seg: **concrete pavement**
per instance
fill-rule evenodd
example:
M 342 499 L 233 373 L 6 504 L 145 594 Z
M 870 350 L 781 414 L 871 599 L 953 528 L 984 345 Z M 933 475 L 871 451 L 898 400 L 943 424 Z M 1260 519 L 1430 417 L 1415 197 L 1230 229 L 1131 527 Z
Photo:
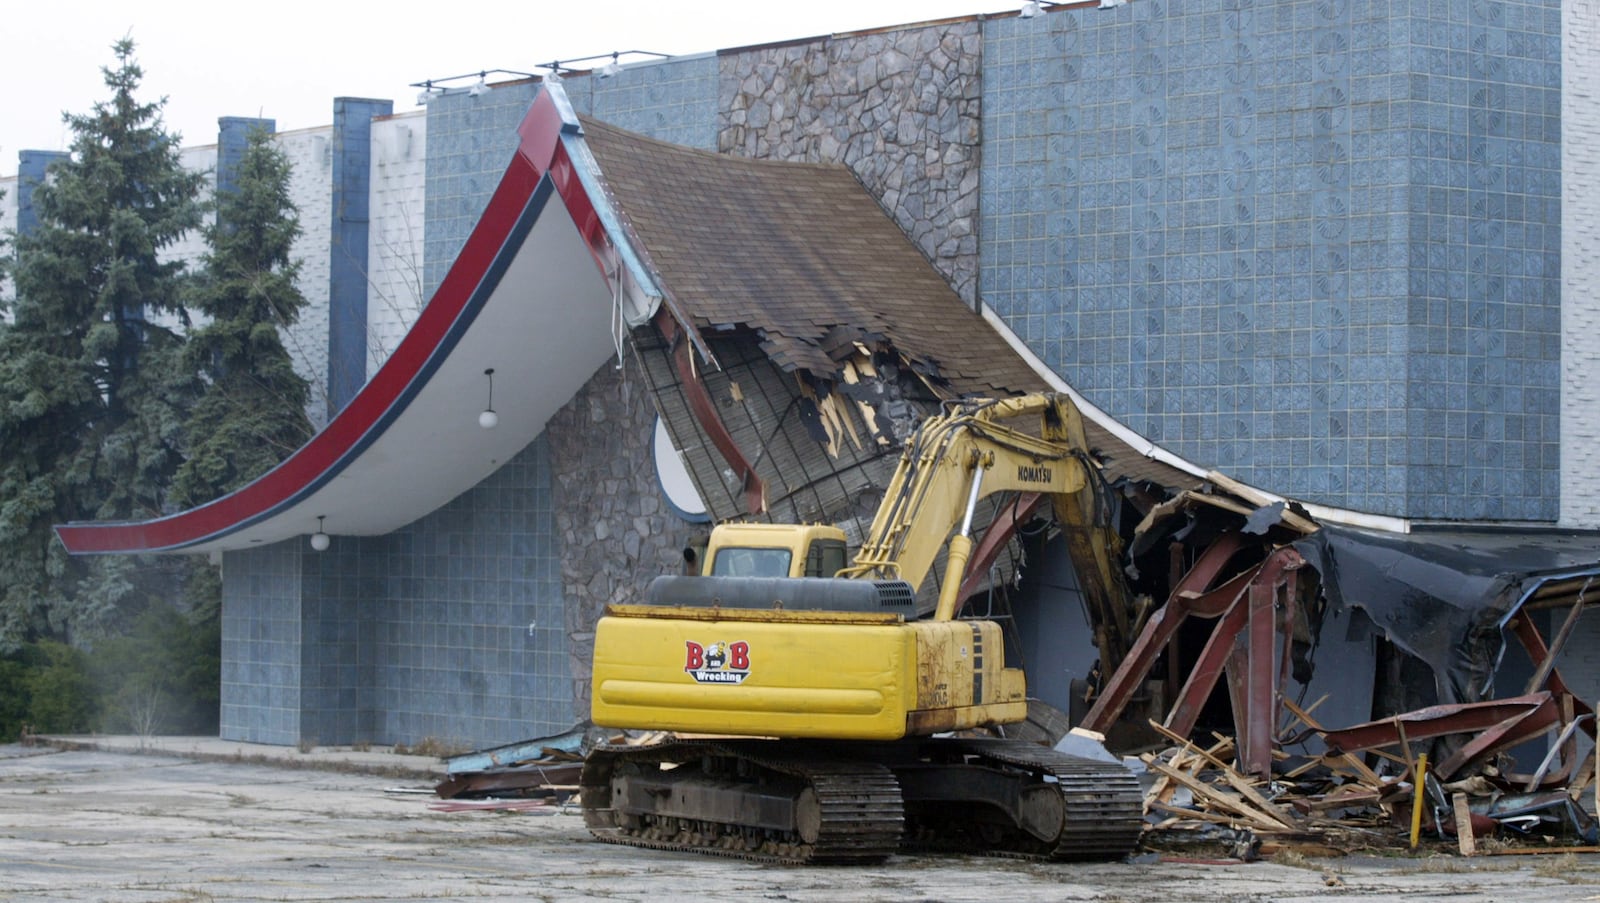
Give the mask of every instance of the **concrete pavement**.
M 446 767 L 441 757 L 395 752 L 392 747 L 375 746 L 364 748 L 323 746 L 304 748 L 222 740 L 215 737 L 185 736 L 93 735 L 42 735 L 34 738 L 37 743 L 62 749 L 97 750 L 122 753 L 176 756 L 203 761 L 243 762 L 305 768 L 310 767 L 355 771 L 378 775 L 443 779 Z
M 1144 857 L 1135 863 L 1044 863 L 957 856 L 895 856 L 882 865 L 857 868 L 793 868 L 613 846 L 591 840 L 578 814 L 554 806 L 532 811 L 440 811 L 426 790 L 432 780 L 364 774 L 356 766 L 384 753 L 263 751 L 182 737 L 121 752 L 99 737 L 100 749 L 0 746 L 0 900 L 6 903 L 427 900 L 463 897 L 510 901 L 622 900 L 649 903 L 690 898 L 779 900 L 803 903 L 1095 901 L 1099 903 L 1266 901 L 1289 903 L 1359 898 L 1466 903 L 1511 900 L 1600 900 L 1600 856 L 1462 858 L 1439 854 L 1222 864 Z M 437 763 L 425 758 L 419 765 L 429 775 Z

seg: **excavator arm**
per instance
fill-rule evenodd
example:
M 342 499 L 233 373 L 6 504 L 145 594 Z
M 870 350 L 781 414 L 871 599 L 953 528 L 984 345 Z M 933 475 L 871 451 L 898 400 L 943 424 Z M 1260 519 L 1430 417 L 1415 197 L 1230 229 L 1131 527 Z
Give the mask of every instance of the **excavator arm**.
M 1126 589 L 1116 569 L 1122 543 L 1112 528 L 1098 468 L 1090 456 L 1081 415 L 1067 396 L 1057 394 L 1035 394 L 1011 398 L 953 402 L 943 413 L 924 422 L 903 454 L 872 525 L 852 566 L 840 576 L 901 580 L 920 587 L 941 549 L 948 545 L 947 564 L 934 620 L 952 620 L 956 614 L 963 574 L 970 552 L 973 511 L 979 498 L 1002 491 L 1036 492 L 1051 498 L 1085 596 L 1102 627 L 1096 639 L 1104 657 L 1117 647 L 1114 635 L 1126 634 L 1129 608 Z M 1020 429 L 1016 422 L 1039 417 L 1038 436 Z

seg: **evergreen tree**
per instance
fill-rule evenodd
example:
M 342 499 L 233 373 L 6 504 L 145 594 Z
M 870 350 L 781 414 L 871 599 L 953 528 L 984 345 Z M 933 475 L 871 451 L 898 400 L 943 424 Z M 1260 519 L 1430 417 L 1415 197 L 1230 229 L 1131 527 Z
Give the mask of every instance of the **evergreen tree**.
M 4 288 L 8 274 L 10 263 L 9 256 L 6 252 L 8 245 L 5 234 L 0 234 L 0 289 Z M 7 324 L 6 315 L 9 305 L 0 297 L 0 331 L 3 331 Z M 4 200 L 6 195 L 5 191 L 0 191 L 0 200 Z
M 252 131 L 235 180 L 236 190 L 220 197 L 217 224 L 207 230 L 208 254 L 187 298 L 189 306 L 210 319 L 190 334 L 188 370 L 202 373 L 207 385 L 188 422 L 189 456 L 176 475 L 173 500 L 185 507 L 208 501 L 240 486 L 270 469 L 309 438 L 313 429 L 304 411 L 309 397 L 309 382 L 295 371 L 279 331 L 293 325 L 306 302 L 295 284 L 300 264 L 289 257 L 300 228 L 297 212 L 289 196 L 290 163 L 265 130 Z
M 144 103 L 134 97 L 142 78 L 130 38 L 115 43 L 116 66 L 102 69 L 112 96 L 87 114 L 63 117 L 74 135 L 70 158 L 52 166 L 48 180 L 33 193 L 40 228 L 17 239 L 13 320 L 0 334 L 0 549 L 0 650 L 33 636 L 53 635 L 81 643 L 138 609 L 140 586 L 128 562 L 117 558 L 68 559 L 50 528 L 67 520 L 149 518 L 169 511 L 166 490 L 181 460 L 184 422 L 196 383 L 183 361 L 182 263 L 161 257 L 183 234 L 201 225 L 203 175 L 183 170 L 177 137 L 163 130 L 160 102 Z

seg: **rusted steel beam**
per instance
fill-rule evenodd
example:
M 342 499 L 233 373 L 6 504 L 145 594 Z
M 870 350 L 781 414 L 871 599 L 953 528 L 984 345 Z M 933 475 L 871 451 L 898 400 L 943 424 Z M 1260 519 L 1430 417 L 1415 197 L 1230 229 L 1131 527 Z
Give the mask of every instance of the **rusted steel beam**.
M 1244 542 L 1241 534 L 1229 533 L 1221 536 L 1211 544 L 1172 591 L 1165 605 L 1152 614 L 1122 662 L 1107 680 L 1081 726 L 1104 733 L 1117 721 L 1128 702 L 1146 679 L 1151 668 L 1169 641 L 1197 604 L 1216 609 L 1209 617 L 1220 616 L 1227 608 L 1219 598 L 1209 599 L 1203 594 Z
M 1277 706 L 1276 617 L 1277 585 L 1271 581 L 1270 566 L 1263 566 L 1261 578 L 1252 583 L 1248 594 L 1249 608 L 1248 624 L 1237 645 L 1245 651 L 1244 709 L 1234 708 L 1235 730 L 1240 735 L 1238 744 L 1240 760 L 1244 771 L 1260 776 L 1270 775 L 1273 731 Z
M 1484 730 L 1449 756 L 1435 768 L 1435 774 L 1442 780 L 1448 780 L 1469 763 L 1526 741 L 1546 731 L 1560 719 L 1553 701 L 1547 700 L 1545 705 L 1515 714 Z
M 1163 725 L 1181 736 L 1189 736 L 1200 713 L 1234 651 L 1234 642 L 1249 622 L 1249 606 L 1244 600 L 1247 595 L 1248 583 L 1241 583 L 1235 604 L 1218 620 L 1202 652 L 1190 670 L 1184 684 Z M 1239 669 L 1228 669 L 1229 674 L 1243 674 Z M 1241 692 L 1230 687 L 1230 697 Z
M 1230 588 L 1238 584 L 1234 604 L 1218 622 L 1167 718 L 1166 727 L 1187 736 L 1222 672 L 1227 675 L 1240 760 L 1245 771 L 1263 776 L 1270 772 L 1282 668 L 1277 658 L 1277 633 L 1292 622 L 1293 572 L 1305 563 L 1292 548 L 1284 547 L 1273 552 L 1264 562 L 1227 584 Z
M 670 353 L 690 409 L 726 462 L 740 480 L 748 514 L 758 514 L 766 510 L 764 483 L 740 449 L 722 420 L 710 395 L 693 366 L 690 336 L 663 306 L 656 312 L 655 323 L 670 347 Z
M 1551 692 L 1543 691 L 1523 696 L 1482 702 L 1434 706 L 1336 730 L 1327 730 L 1320 732 L 1333 752 L 1353 752 L 1399 743 L 1399 724 L 1404 723 L 1407 739 L 1413 742 L 1454 733 L 1477 732 L 1493 728 L 1508 719 L 1542 709 L 1547 710 L 1552 721 L 1557 715 Z
M 1171 591 L 1172 598 L 1183 594 L 1203 593 L 1216 582 L 1223 568 L 1243 546 L 1245 537 L 1238 532 L 1230 532 L 1220 536 L 1205 550 L 1180 583 Z
M 1542 682 L 1547 690 L 1555 696 L 1570 695 L 1574 698 L 1575 712 L 1579 715 L 1595 715 L 1594 709 L 1580 697 L 1570 691 L 1559 669 L 1553 665 L 1554 658 L 1559 652 L 1553 653 L 1530 618 L 1521 613 L 1512 620 L 1511 626 L 1526 650 L 1536 670 L 1545 670 L 1546 663 L 1551 663 Z M 1583 729 L 1592 739 L 1596 739 L 1596 725 L 1594 717 L 1580 719 Z
M 1574 604 L 1569 611 L 1567 616 L 1551 641 L 1541 661 L 1536 664 L 1535 672 L 1525 688 L 1524 693 L 1531 693 L 1543 688 L 1554 668 L 1555 659 L 1559 656 L 1574 628 L 1583 606 Z
M 1274 728 L 1277 718 L 1280 685 L 1276 678 L 1280 672 L 1276 639 L 1280 627 L 1292 623 L 1292 600 L 1287 589 L 1293 582 L 1293 572 L 1305 563 L 1291 547 L 1283 547 L 1270 554 L 1252 580 L 1248 593 L 1249 616 L 1246 636 L 1242 638 L 1245 652 L 1245 708 L 1234 708 L 1235 729 L 1243 735 L 1239 740 L 1240 759 L 1247 772 L 1262 776 L 1270 775 Z M 1284 648 L 1285 661 L 1290 653 L 1287 642 Z
M 1117 721 L 1126 705 L 1143 681 L 1168 640 L 1173 637 L 1186 616 L 1182 603 L 1176 600 L 1171 601 L 1153 613 L 1120 666 L 1105 683 L 1081 726 L 1104 734 Z
M 1041 493 L 1022 493 L 1013 503 L 997 514 L 971 555 L 957 598 L 964 601 L 974 594 L 1001 551 L 1022 525 L 1032 518 L 1045 499 Z

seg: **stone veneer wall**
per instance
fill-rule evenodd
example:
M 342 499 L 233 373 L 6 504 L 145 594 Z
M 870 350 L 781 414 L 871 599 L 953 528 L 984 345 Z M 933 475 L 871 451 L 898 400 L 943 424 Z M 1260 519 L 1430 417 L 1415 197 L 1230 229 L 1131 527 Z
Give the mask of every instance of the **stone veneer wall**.
M 594 625 L 607 603 L 639 602 L 650 581 L 657 575 L 681 573 L 682 551 L 697 528 L 675 515 L 663 499 L 651 453 L 656 411 L 636 360 L 630 357 L 623 370 L 608 362 L 547 424 L 555 527 L 560 542 L 562 587 L 566 597 L 566 625 L 575 707 L 582 716 L 588 712 Z
M 814 162 L 845 163 L 969 304 L 975 302 L 977 286 L 982 31 L 980 22 L 965 21 L 730 52 L 720 56 L 718 150 L 754 158 Z

